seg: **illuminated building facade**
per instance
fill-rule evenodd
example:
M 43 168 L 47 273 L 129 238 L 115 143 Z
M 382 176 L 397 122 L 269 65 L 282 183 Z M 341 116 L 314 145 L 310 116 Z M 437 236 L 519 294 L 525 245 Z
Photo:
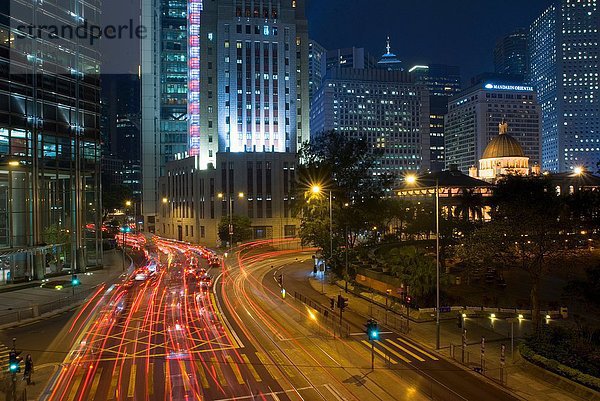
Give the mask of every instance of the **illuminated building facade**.
M 437 64 L 432 64 L 428 65 L 416 65 L 409 69 L 409 73 L 414 77 L 415 81 L 425 86 L 429 93 L 430 115 L 430 158 L 432 171 L 440 171 L 444 169 L 445 163 L 445 143 L 444 139 L 445 125 L 445 116 L 448 111 L 448 100 L 461 91 L 461 80 L 459 67 Z
M 304 12 L 304 1 L 270 0 L 189 1 L 186 78 L 187 77 L 186 109 L 189 145 L 187 151 L 176 155 L 176 159 L 161 173 L 161 181 L 171 173 L 191 163 L 199 176 L 206 177 L 206 186 L 210 183 L 210 176 L 227 170 L 224 176 L 218 175 L 224 192 L 239 191 L 236 177 L 246 177 L 249 163 L 256 163 L 255 168 L 264 172 L 267 165 L 274 167 L 267 169 L 275 173 L 277 163 L 283 159 L 295 160 L 297 150 L 302 143 L 309 140 L 310 127 L 309 114 L 309 50 L 308 27 Z M 249 205 L 256 205 L 256 210 L 264 210 L 261 218 L 257 213 L 253 219 L 264 219 L 253 223 L 265 227 L 270 227 L 268 237 L 279 237 L 285 234 L 281 221 L 286 218 L 283 205 L 287 203 L 279 178 L 270 180 L 264 177 L 264 190 L 252 194 Z M 177 205 L 162 205 L 161 189 L 149 194 L 155 197 L 155 229 L 162 234 L 178 239 L 179 233 L 167 227 L 178 227 L 174 213 L 163 215 L 159 212 L 164 206 L 176 211 Z M 198 221 L 195 233 L 199 233 L 200 227 L 210 227 L 212 240 L 221 215 L 205 214 L 196 203 L 191 209 L 197 210 Z M 175 180 L 172 194 L 186 191 L 183 182 Z M 181 202 L 175 197 L 165 196 L 168 202 Z M 197 240 L 208 241 L 203 237 L 195 236 Z M 266 190 L 267 181 L 273 186 Z
M 460 93 L 450 100 L 445 121 L 445 136 L 446 166 L 455 165 L 464 173 L 468 173 L 470 168 L 477 165 L 490 141 L 498 136 L 498 126 L 505 120 L 509 125 L 507 133 L 516 139 L 522 148 L 525 157 L 528 157 L 529 166 L 539 165 L 541 151 L 540 142 L 541 120 L 541 113 L 536 94 L 532 87 L 520 84 L 505 83 L 500 81 L 484 81 Z
M 315 141 L 320 133 L 331 130 L 336 130 L 358 138 L 365 138 L 373 149 L 380 150 L 383 154 L 373 172 L 375 174 L 387 172 L 397 175 L 411 171 L 426 171 L 430 169 L 429 134 L 429 93 L 422 85 L 414 83 L 406 72 L 398 71 L 388 71 L 381 69 L 358 69 L 336 68 L 328 71 L 324 78 L 323 83 L 316 95 L 311 108 L 311 127 Z
M 85 271 L 87 267 L 102 265 L 102 251 L 99 227 L 101 218 L 100 187 L 100 56 L 97 50 L 72 38 L 64 37 L 54 40 L 46 39 L 45 32 L 25 35 L 16 32 L 15 24 L 35 25 L 33 21 L 58 21 L 74 31 L 81 23 L 83 11 L 89 24 L 97 24 L 99 20 L 99 2 L 92 1 L 85 3 L 75 2 L 65 10 L 65 3 L 51 0 L 39 2 L 14 0 L 11 16 L 0 11 L 0 285 L 43 278 L 47 275 L 71 271 Z
M 292 210 L 297 157 L 294 153 L 262 152 L 218 152 L 216 159 L 216 168 L 201 169 L 199 156 L 188 157 L 168 163 L 166 175 L 160 178 L 160 189 L 161 203 L 158 216 L 157 233 L 164 237 L 201 244 L 213 247 L 225 244 L 218 237 L 218 227 L 223 218 L 227 219 L 230 212 L 234 216 L 244 216 L 249 218 L 251 222 L 252 239 L 292 238 L 298 236 L 299 222 Z
M 542 169 L 554 172 L 564 172 L 571 171 L 579 165 L 593 171 L 600 158 L 600 50 L 598 44 L 600 40 L 600 0 L 556 0 L 530 25 L 529 40 L 529 80 L 536 89 L 542 110 Z

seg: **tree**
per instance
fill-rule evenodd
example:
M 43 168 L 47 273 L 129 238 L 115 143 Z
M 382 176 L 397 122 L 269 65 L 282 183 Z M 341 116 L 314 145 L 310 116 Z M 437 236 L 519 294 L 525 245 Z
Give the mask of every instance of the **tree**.
M 302 163 L 298 168 L 295 211 L 301 219 L 300 236 L 303 244 L 319 247 L 326 259 L 332 261 L 334 256 L 330 250 L 329 193 L 332 197 L 333 235 L 334 255 L 336 248 L 348 244 L 351 248 L 355 246 L 360 235 L 375 228 L 381 220 L 377 213 L 382 198 L 391 186 L 393 179 L 388 175 L 373 175 L 372 170 L 376 165 L 379 154 L 371 149 L 366 140 L 335 131 L 328 131 L 320 135 L 317 141 L 304 145 L 300 151 L 300 159 Z M 315 186 L 320 189 L 315 192 L 310 189 Z
M 467 221 L 472 220 L 479 221 L 483 219 L 483 211 L 484 203 L 481 195 L 474 192 L 474 189 L 467 188 L 463 188 L 460 197 L 459 196 L 460 202 L 454 209 L 454 217 Z
M 243 216 L 233 215 L 231 219 L 233 227 L 233 236 L 232 238 L 234 243 L 243 242 L 252 239 L 252 235 L 251 220 L 247 216 Z M 224 243 L 229 242 L 230 238 L 229 229 L 229 216 L 223 216 L 218 226 L 218 233 L 220 240 Z
M 491 221 L 478 228 L 466 238 L 462 254 L 469 264 L 479 260 L 482 266 L 488 263 L 503 266 L 520 268 L 529 274 L 531 289 L 530 296 L 534 326 L 537 332 L 540 326 L 540 287 L 542 278 L 564 257 L 566 251 L 563 233 L 564 222 L 559 219 L 561 211 L 561 203 L 554 190 L 549 179 L 545 177 L 529 176 L 507 176 L 498 182 L 491 200 Z
M 409 292 L 420 305 L 429 305 L 433 304 L 437 276 L 435 260 L 431 256 L 424 253 L 414 246 L 393 249 L 387 256 L 387 260 L 391 267 L 391 274 L 401 279 L 403 283 L 409 287 Z M 441 271 L 440 282 L 442 286 L 446 286 L 449 281 L 446 275 Z

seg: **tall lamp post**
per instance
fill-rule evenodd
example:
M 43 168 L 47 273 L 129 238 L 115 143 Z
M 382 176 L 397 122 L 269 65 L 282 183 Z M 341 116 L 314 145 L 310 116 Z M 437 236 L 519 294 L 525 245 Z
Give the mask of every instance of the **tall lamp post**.
M 233 235 L 234 231 L 233 224 L 233 201 L 234 197 L 230 194 L 228 197 L 228 217 L 229 223 L 228 227 L 229 231 L 229 245 L 230 251 L 233 246 Z M 224 199 L 225 195 L 222 193 L 218 193 L 218 195 L 217 195 L 219 199 Z M 245 196 L 243 192 L 239 192 L 238 194 L 238 198 L 241 199 Z
M 439 180 L 437 176 L 435 179 L 435 204 L 436 226 L 436 349 L 440 350 L 440 250 L 439 239 L 440 235 L 439 224 Z M 417 183 L 418 179 L 416 175 L 407 175 L 405 178 L 406 183 L 410 185 L 414 185 Z M 422 179 L 427 181 L 427 178 Z
M 328 191 L 329 195 L 329 219 L 330 251 L 330 257 L 334 256 L 333 255 L 333 239 L 332 216 L 332 191 L 330 190 Z M 311 192 L 316 195 L 322 193 L 322 189 L 320 185 L 313 185 L 311 188 Z

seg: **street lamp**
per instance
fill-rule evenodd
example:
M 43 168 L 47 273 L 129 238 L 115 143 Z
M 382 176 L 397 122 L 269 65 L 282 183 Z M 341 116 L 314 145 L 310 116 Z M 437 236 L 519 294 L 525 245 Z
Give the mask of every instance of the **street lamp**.
M 439 239 L 440 235 L 439 224 L 439 181 L 438 177 L 435 177 L 435 203 L 436 225 L 436 349 L 440 350 L 440 250 Z M 417 175 L 411 174 L 404 177 L 407 184 L 412 185 L 416 184 L 418 180 Z M 423 179 L 427 181 L 427 178 Z
M 229 240 L 230 238 L 229 244 L 230 250 L 233 246 L 233 219 L 232 221 L 233 213 L 233 201 L 234 197 L 230 195 L 228 198 L 228 202 L 229 232 Z M 245 195 L 242 191 L 238 193 L 238 199 L 242 199 Z M 222 193 L 218 193 L 217 196 L 220 199 L 224 199 L 225 195 Z
M 574 167 L 573 171 L 575 175 L 580 176 L 583 174 L 584 170 L 584 168 L 580 166 L 575 166 L 577 167 Z
M 333 191 L 329 190 L 329 217 L 330 251 L 330 258 L 334 257 L 333 256 L 333 239 L 332 216 L 332 192 Z M 321 194 L 323 190 L 321 186 L 314 183 L 311 187 L 311 192 L 316 195 Z M 347 280 L 347 277 L 344 278 Z M 347 271 L 346 274 L 347 276 Z

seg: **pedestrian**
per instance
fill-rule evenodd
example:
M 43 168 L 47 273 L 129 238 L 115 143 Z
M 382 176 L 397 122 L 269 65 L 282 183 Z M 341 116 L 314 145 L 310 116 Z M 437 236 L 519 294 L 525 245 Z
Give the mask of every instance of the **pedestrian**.
M 27 386 L 31 384 L 31 377 L 34 371 L 33 362 L 31 354 L 27 354 L 25 361 L 24 378 L 27 382 Z

